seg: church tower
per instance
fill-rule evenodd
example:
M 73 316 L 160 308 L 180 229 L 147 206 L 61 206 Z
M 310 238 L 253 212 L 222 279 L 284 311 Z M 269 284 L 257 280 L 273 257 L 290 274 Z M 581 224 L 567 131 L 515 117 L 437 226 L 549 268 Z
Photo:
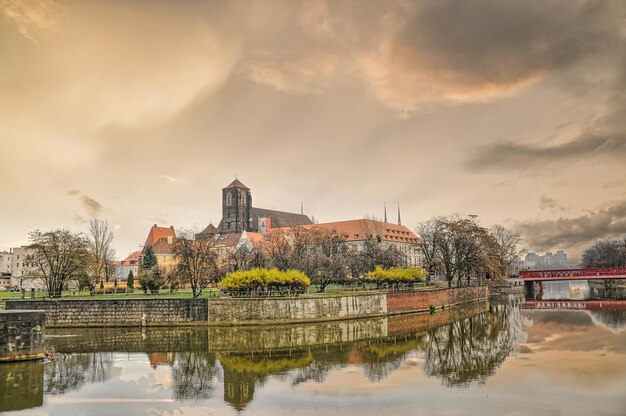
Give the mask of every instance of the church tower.
M 250 189 L 236 179 L 222 190 L 222 207 L 223 215 L 221 224 L 222 226 L 222 233 L 234 233 L 251 230 L 251 215 L 252 199 Z

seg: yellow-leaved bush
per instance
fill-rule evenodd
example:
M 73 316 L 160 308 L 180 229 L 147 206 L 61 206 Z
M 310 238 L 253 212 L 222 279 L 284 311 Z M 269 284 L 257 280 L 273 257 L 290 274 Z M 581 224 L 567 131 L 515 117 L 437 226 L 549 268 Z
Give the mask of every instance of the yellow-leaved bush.
M 281 271 L 277 269 L 257 269 L 259 268 L 245 271 L 238 271 L 227 274 L 225 278 L 218 283 L 218 287 L 224 292 L 233 296 L 244 296 L 257 295 L 261 296 L 280 295 L 290 295 L 303 293 L 310 284 L 310 280 L 303 272 L 296 270 L 291 270 Z
M 391 284 L 398 283 L 406 283 L 423 282 L 428 273 L 424 268 L 418 267 L 396 268 L 383 269 L 381 266 L 376 266 L 375 269 L 367 274 L 367 280 L 377 283 L 379 285 L 385 283 Z

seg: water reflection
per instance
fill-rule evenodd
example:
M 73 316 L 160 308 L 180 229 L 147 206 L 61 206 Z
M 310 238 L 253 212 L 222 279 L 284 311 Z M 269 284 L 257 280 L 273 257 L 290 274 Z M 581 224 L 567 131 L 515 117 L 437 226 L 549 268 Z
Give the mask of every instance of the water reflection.
M 517 302 L 512 298 L 511 302 L 506 304 L 497 304 L 490 307 L 490 312 L 455 322 L 428 332 L 428 342 L 425 354 L 425 371 L 430 376 L 434 376 L 442 380 L 447 386 L 465 386 L 475 381 L 482 384 L 498 369 L 520 341 L 524 341 L 525 335 L 522 329 L 520 309 Z
M 329 388 L 363 391 L 365 385 L 375 386 L 371 393 L 359 393 L 360 401 L 374 409 L 388 394 L 396 398 L 387 406 L 409 406 L 398 410 L 398 414 L 410 413 L 418 391 L 437 396 L 447 403 L 460 400 L 459 392 L 466 392 L 465 400 L 473 400 L 476 388 L 490 389 L 496 401 L 498 386 L 510 386 L 502 396 L 502 408 L 480 408 L 483 414 L 499 414 L 521 409 L 508 407 L 511 395 L 526 399 L 520 389 L 525 389 L 523 380 L 530 378 L 529 356 L 556 374 L 562 369 L 552 366 L 561 362 L 550 354 L 577 351 L 570 360 L 578 366 L 591 361 L 598 367 L 597 351 L 613 355 L 611 371 L 618 373 L 605 377 L 626 380 L 626 367 L 616 364 L 626 351 L 626 331 L 622 332 L 626 316 L 624 312 L 607 313 L 602 311 L 531 311 L 521 309 L 523 299 L 510 296 L 500 301 L 438 312 L 434 315 L 410 315 L 357 321 L 283 327 L 178 329 L 173 328 L 50 330 L 58 354 L 47 363 L 24 363 L 16 367 L 0 366 L 0 411 L 23 409 L 23 414 L 34 414 L 29 408 L 43 406 L 40 413 L 66 415 L 70 405 L 73 414 L 171 414 L 186 413 L 182 409 L 199 408 L 201 413 L 225 414 L 232 413 L 279 414 L 288 412 L 282 407 L 293 397 L 300 397 L 299 406 L 309 406 L 308 414 L 325 413 L 322 409 L 331 398 L 325 391 Z M 581 367 L 576 376 L 588 381 L 591 373 Z M 368 410 L 354 408 L 345 414 L 367 414 Z M 461 404 L 456 413 L 473 413 Z M 437 408 L 425 409 L 424 413 L 441 413 Z M 338 382 L 336 377 L 345 377 L 345 383 Z M 605 407 L 615 403 L 608 399 Z M 568 387 L 573 382 L 561 381 Z

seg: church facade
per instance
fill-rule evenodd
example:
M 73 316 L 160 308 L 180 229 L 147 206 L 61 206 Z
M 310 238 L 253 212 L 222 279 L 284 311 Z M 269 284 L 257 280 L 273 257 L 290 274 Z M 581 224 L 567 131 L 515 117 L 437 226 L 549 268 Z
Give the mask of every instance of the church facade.
M 252 205 L 252 197 L 251 190 L 236 178 L 234 181 L 222 189 L 222 218 L 217 228 L 210 223 L 198 236 L 202 238 L 209 238 L 217 234 L 227 234 L 248 232 L 265 234 L 273 228 L 277 228 L 309 225 L 313 224 L 309 217 L 300 212 L 300 214 L 254 207 Z

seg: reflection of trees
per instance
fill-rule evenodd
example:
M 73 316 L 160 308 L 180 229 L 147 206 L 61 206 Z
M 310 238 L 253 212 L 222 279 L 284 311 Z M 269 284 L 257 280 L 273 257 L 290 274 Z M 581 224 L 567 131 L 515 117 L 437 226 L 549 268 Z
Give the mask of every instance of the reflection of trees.
M 626 328 L 626 311 L 586 311 L 589 315 L 594 323 L 594 324 L 602 326 L 606 328 L 615 333 L 619 333 Z
M 255 386 L 264 382 L 269 375 L 276 374 L 283 374 L 288 371 L 307 366 L 312 362 L 313 358 L 312 353 L 298 353 L 291 356 L 244 356 L 224 354 L 219 356 L 219 360 L 223 369 L 224 391 L 224 400 L 238 410 L 243 410 L 248 403 L 252 400 L 254 394 Z
M 113 361 L 113 353 L 64 354 L 59 353 L 54 356 L 52 360 L 45 365 L 44 389 L 45 394 L 62 394 L 70 391 L 79 389 L 84 383 L 95 383 L 104 382 L 109 376 Z
M 210 398 L 215 387 L 216 366 L 215 355 L 210 353 L 196 352 L 183 352 L 177 353 L 172 372 L 173 389 L 174 399 L 181 400 L 193 399 L 197 400 Z
M 364 364 L 364 370 L 366 375 L 370 381 L 375 382 L 380 381 L 386 378 L 403 364 L 408 354 L 413 351 L 419 350 L 423 350 L 425 345 L 425 337 L 419 334 L 417 337 L 404 340 L 394 340 L 366 345 L 362 345 L 358 348 Z
M 490 311 L 428 331 L 428 343 L 425 356 L 425 371 L 430 376 L 434 376 L 442 380 L 444 384 L 451 386 L 466 386 L 472 382 L 477 381 L 482 384 L 494 373 L 524 336 L 521 327 L 521 311 L 518 304 L 510 303 L 490 307 Z

